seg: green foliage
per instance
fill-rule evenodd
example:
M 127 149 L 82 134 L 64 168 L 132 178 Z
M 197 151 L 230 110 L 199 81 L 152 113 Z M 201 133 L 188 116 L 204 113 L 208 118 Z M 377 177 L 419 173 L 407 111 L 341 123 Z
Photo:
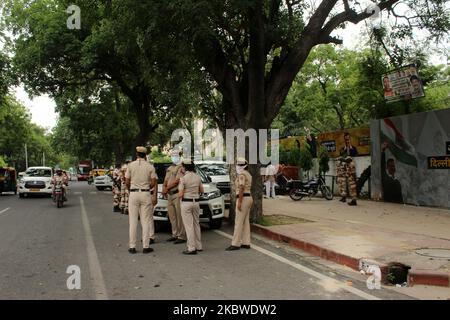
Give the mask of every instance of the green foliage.
M 151 160 L 155 163 L 171 163 L 171 159 L 170 156 L 164 154 L 158 149 L 160 148 L 152 148 L 152 150 L 150 156 Z
M 0 156 L 0 167 L 6 167 L 8 165 L 5 161 L 1 155 Z
M 305 143 L 303 147 L 300 150 L 300 159 L 299 164 L 300 168 L 304 170 L 304 171 L 308 171 L 312 169 L 313 165 L 313 158 L 311 154 L 310 147 L 309 145 Z M 298 149 L 293 149 L 296 150 Z
M 327 149 L 323 146 L 322 145 L 319 149 L 318 155 L 319 159 L 319 173 L 323 175 L 325 175 L 329 170 L 329 163 L 330 157 L 329 157 Z

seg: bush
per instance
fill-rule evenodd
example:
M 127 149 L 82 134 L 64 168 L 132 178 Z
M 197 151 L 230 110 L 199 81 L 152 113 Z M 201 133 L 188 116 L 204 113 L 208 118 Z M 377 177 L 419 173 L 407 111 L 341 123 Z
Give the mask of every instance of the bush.
M 299 160 L 299 167 L 305 171 L 310 171 L 313 167 L 313 157 L 310 150 L 310 146 L 307 144 L 305 144 L 304 147 L 299 150 L 300 159 Z
M 324 175 L 330 170 L 329 166 L 329 162 L 330 158 L 328 154 L 328 150 L 325 147 L 321 146 L 319 150 L 319 174 L 323 174 Z

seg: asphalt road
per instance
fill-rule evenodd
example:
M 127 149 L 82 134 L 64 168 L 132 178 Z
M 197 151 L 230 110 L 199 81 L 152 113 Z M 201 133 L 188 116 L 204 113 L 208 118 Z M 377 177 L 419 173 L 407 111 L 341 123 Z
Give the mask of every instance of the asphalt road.
M 101 192 L 83 182 L 72 182 L 69 199 L 64 208 L 58 209 L 49 198 L 29 198 L 21 199 L 13 195 L 0 195 L 0 299 L 203 299 L 263 299 L 279 300 L 324 299 L 407 299 L 408 297 L 386 289 L 372 291 L 367 289 L 364 282 L 355 282 L 350 286 L 345 283 L 345 278 L 332 270 L 324 271 L 323 267 L 319 267 L 267 242 L 254 239 L 252 249 L 229 252 L 224 250 L 230 244 L 229 235 L 232 231 L 226 225 L 219 231 L 203 229 L 202 236 L 204 251 L 194 256 L 183 255 L 184 245 L 164 242 L 170 235 L 166 232 L 158 233 L 153 253 L 146 255 L 139 253 L 133 256 L 127 252 L 128 230 L 127 216 L 112 212 L 112 196 L 110 191 Z M 69 266 L 77 266 L 81 272 L 81 289 L 68 290 L 67 280 L 71 275 L 66 272 Z

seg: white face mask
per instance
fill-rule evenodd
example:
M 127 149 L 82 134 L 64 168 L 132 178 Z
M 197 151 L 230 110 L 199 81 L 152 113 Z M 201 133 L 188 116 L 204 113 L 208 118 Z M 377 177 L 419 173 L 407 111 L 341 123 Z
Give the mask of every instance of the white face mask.
M 178 164 L 180 159 L 180 158 L 176 156 L 172 156 L 171 159 L 173 164 Z
M 243 166 L 236 166 L 236 170 L 237 174 L 240 174 L 244 172 L 245 167 Z

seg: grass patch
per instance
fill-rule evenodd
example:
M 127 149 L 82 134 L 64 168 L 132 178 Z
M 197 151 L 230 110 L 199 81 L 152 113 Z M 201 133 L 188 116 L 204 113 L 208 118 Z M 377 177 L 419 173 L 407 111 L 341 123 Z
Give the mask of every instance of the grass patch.
M 283 215 L 267 215 L 262 217 L 262 221 L 259 224 L 263 226 L 266 226 L 285 225 L 303 223 L 312 222 L 314 222 L 306 219 L 305 219 L 294 217 Z

